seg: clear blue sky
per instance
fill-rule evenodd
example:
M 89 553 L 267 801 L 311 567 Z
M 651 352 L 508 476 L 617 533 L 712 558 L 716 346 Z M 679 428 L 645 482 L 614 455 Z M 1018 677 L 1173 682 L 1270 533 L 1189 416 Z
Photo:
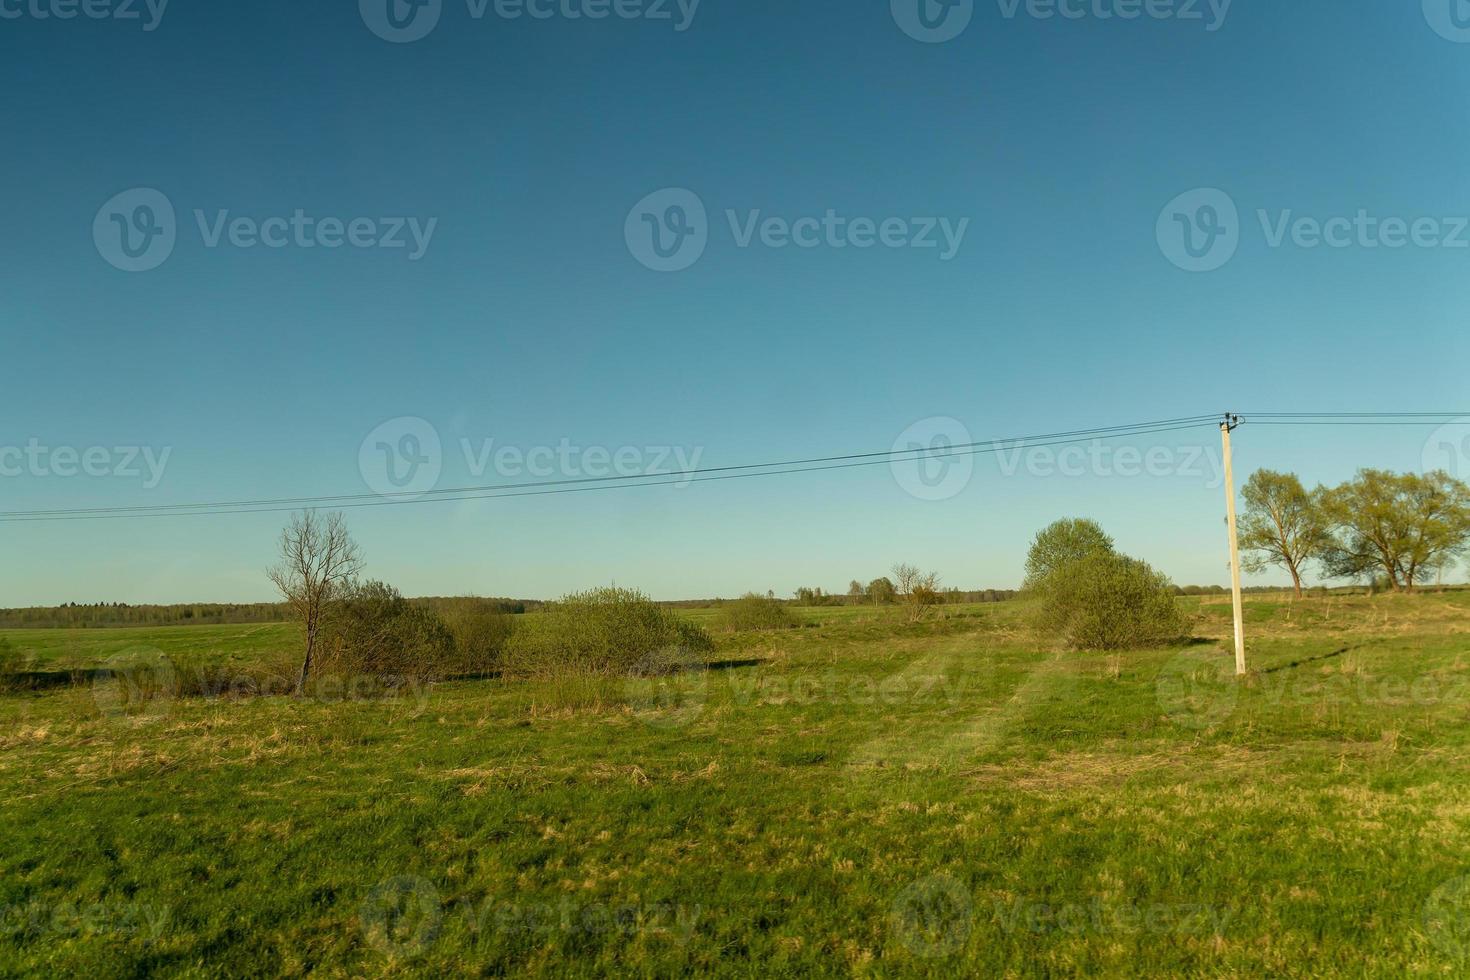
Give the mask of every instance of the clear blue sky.
M 887 3 L 703 1 L 685 31 L 666 20 L 473 17 L 464 0 L 445 0 L 437 27 L 413 44 L 381 40 L 353 2 L 170 3 L 152 31 L 139 21 L 37 18 L 34 0 L 6 0 L 0 42 L 6 97 L 0 319 L 6 366 L 0 446 L 168 448 L 163 479 L 25 472 L 0 478 L 5 510 L 367 492 L 358 450 L 373 427 L 401 415 L 427 419 L 443 439 L 443 486 L 515 480 L 469 470 L 460 445 L 698 447 L 702 466 L 886 449 L 916 421 L 953 416 L 979 439 L 1226 411 L 1457 410 L 1469 403 L 1470 248 L 1272 247 L 1255 213 L 1406 219 L 1470 216 L 1470 47 L 1437 34 L 1417 3 L 1236 0 L 1222 23 L 1149 18 L 1041 18 L 978 1 L 967 29 L 946 43 L 921 43 L 903 32 Z M 1224 582 L 1223 494 L 1204 476 L 1012 475 L 982 457 L 966 489 L 944 501 L 917 500 L 883 467 L 760 481 L 350 511 L 370 572 L 409 592 L 548 596 L 614 581 L 669 598 L 847 584 L 909 560 L 965 588 L 1016 585 L 1028 536 L 1059 515 L 1089 515 L 1180 582 Z M 0 602 L 261 600 L 282 514 L 0 525 Z M 1310 481 L 1339 481 L 1362 465 L 1420 469 L 1427 429 L 1246 428 L 1237 433 L 1237 469 L 1293 468 Z M 921 248 L 740 247 L 726 216 L 822 217 L 830 209 L 843 217 L 969 219 L 956 255 Z M 422 258 L 389 248 L 208 247 L 193 212 L 263 221 L 300 210 L 311 218 L 438 219 Z M 708 210 L 706 251 L 682 272 L 651 272 L 629 252 L 624 223 L 639 199 L 667 187 L 690 189 Z M 1197 188 L 1220 188 L 1239 209 L 1238 252 L 1214 272 L 1183 272 L 1161 250 L 1155 226 L 1170 199 Z M 93 226 L 106 201 L 133 188 L 158 189 L 177 212 L 175 249 L 151 272 L 120 272 L 99 252 Z M 1132 440 L 1133 445 L 1219 447 L 1209 428 Z

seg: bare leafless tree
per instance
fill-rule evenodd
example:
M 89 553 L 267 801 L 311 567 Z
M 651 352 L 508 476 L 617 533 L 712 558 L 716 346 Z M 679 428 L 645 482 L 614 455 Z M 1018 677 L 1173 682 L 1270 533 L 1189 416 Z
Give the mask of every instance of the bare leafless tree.
M 937 605 L 943 600 L 938 591 L 939 579 L 937 573 L 923 573 L 915 566 L 905 563 L 898 563 L 891 569 L 898 596 L 908 609 L 910 618 L 916 620 L 923 616 L 928 607 Z
M 322 514 L 308 510 L 296 515 L 282 532 L 280 542 L 281 562 L 267 572 L 304 631 L 305 652 L 296 688 L 298 695 L 304 692 L 322 628 L 334 605 L 347 595 L 362 566 L 362 560 L 340 512 Z

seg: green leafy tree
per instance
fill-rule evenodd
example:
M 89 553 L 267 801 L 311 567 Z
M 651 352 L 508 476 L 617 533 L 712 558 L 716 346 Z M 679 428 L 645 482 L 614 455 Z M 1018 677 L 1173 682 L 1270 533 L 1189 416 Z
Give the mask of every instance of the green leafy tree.
M 1307 492 L 1296 475 L 1261 469 L 1252 474 L 1241 492 L 1246 504 L 1240 520 L 1240 546 L 1246 553 L 1241 566 L 1253 575 L 1271 566 L 1279 566 L 1289 571 L 1297 598 L 1303 595 L 1303 574 L 1307 563 L 1323 558 L 1332 548 L 1331 525 L 1322 505 L 1323 490 Z
M 1039 588 L 1045 579 L 1068 564 L 1098 553 L 1111 554 L 1115 551 L 1113 541 L 1096 522 L 1088 519 L 1061 519 L 1041 531 L 1034 537 L 1026 562 L 1023 589 L 1032 590 Z
M 1382 574 L 1391 590 L 1413 592 L 1417 583 L 1458 561 L 1470 546 L 1470 487 L 1439 470 L 1424 474 L 1395 474 L 1384 470 L 1364 469 L 1351 481 L 1325 493 L 1324 509 L 1336 532 L 1336 540 L 1323 563 L 1333 577 L 1360 578 Z
M 872 580 L 867 587 L 867 594 L 870 601 L 876 604 L 891 604 L 895 601 L 897 590 L 892 580 L 885 576 Z

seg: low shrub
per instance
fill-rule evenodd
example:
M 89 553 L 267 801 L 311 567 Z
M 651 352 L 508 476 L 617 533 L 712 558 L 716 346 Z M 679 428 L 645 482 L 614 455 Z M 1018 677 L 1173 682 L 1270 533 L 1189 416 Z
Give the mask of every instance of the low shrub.
M 1114 650 L 1146 647 L 1175 641 L 1185 633 L 1185 624 L 1172 595 L 1172 584 L 1145 562 L 1112 552 L 1100 551 L 1058 566 L 1033 588 L 1040 598 L 1038 625 L 1062 639 L 1071 648 L 1085 650 Z
M 722 606 L 718 615 L 718 622 L 722 629 L 729 631 L 771 630 L 797 628 L 802 624 L 781 601 L 752 592 Z
M 711 639 L 702 629 L 683 620 L 635 590 L 605 588 L 569 595 L 526 623 L 512 635 L 505 648 L 504 665 L 506 673 L 526 677 L 557 677 L 582 674 L 662 674 L 676 672 L 713 648 Z
M 454 635 L 432 610 L 404 599 L 393 587 L 380 581 L 356 585 L 347 599 L 342 602 L 325 630 L 320 673 L 326 676 L 406 678 L 421 682 L 441 678 L 454 668 L 456 651 Z

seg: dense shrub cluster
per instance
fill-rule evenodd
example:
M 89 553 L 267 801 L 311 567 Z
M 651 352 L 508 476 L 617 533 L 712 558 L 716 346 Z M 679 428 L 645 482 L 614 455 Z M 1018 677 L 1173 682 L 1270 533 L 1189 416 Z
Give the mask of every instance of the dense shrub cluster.
M 714 647 L 708 634 L 634 590 L 605 588 L 566 596 L 509 639 L 503 659 L 506 673 L 518 676 L 551 677 L 584 674 L 663 674 L 677 672 Z
M 800 626 L 800 622 L 781 601 L 752 592 L 722 606 L 719 613 L 719 623 L 724 630 L 734 631 L 788 629 Z
M 1112 552 L 1099 552 L 1069 563 L 1049 574 L 1039 588 L 1043 599 L 1040 614 L 1043 626 L 1073 648 L 1088 650 L 1113 650 L 1153 646 L 1177 640 L 1186 632 L 1168 579 L 1145 562 Z
M 482 676 L 499 670 L 504 649 L 515 631 L 517 621 L 499 601 L 470 597 L 437 600 L 431 605 L 454 639 L 454 652 L 451 673 L 468 676 Z
M 1174 588 L 1168 579 L 1145 562 L 1117 553 L 1110 538 L 1093 522 L 1068 520 L 1057 523 L 1037 534 L 1027 561 L 1027 590 L 1039 599 L 1037 622 L 1041 629 L 1060 638 L 1070 649 L 1111 650 L 1145 647 L 1178 640 L 1185 632 L 1185 625 L 1174 598 Z
M 339 604 L 328 623 L 323 640 L 322 673 L 349 676 L 399 677 L 425 681 L 441 678 L 452 670 L 456 653 L 454 634 L 430 609 L 407 601 L 394 587 L 381 582 L 369 582 L 355 586 L 348 597 Z

